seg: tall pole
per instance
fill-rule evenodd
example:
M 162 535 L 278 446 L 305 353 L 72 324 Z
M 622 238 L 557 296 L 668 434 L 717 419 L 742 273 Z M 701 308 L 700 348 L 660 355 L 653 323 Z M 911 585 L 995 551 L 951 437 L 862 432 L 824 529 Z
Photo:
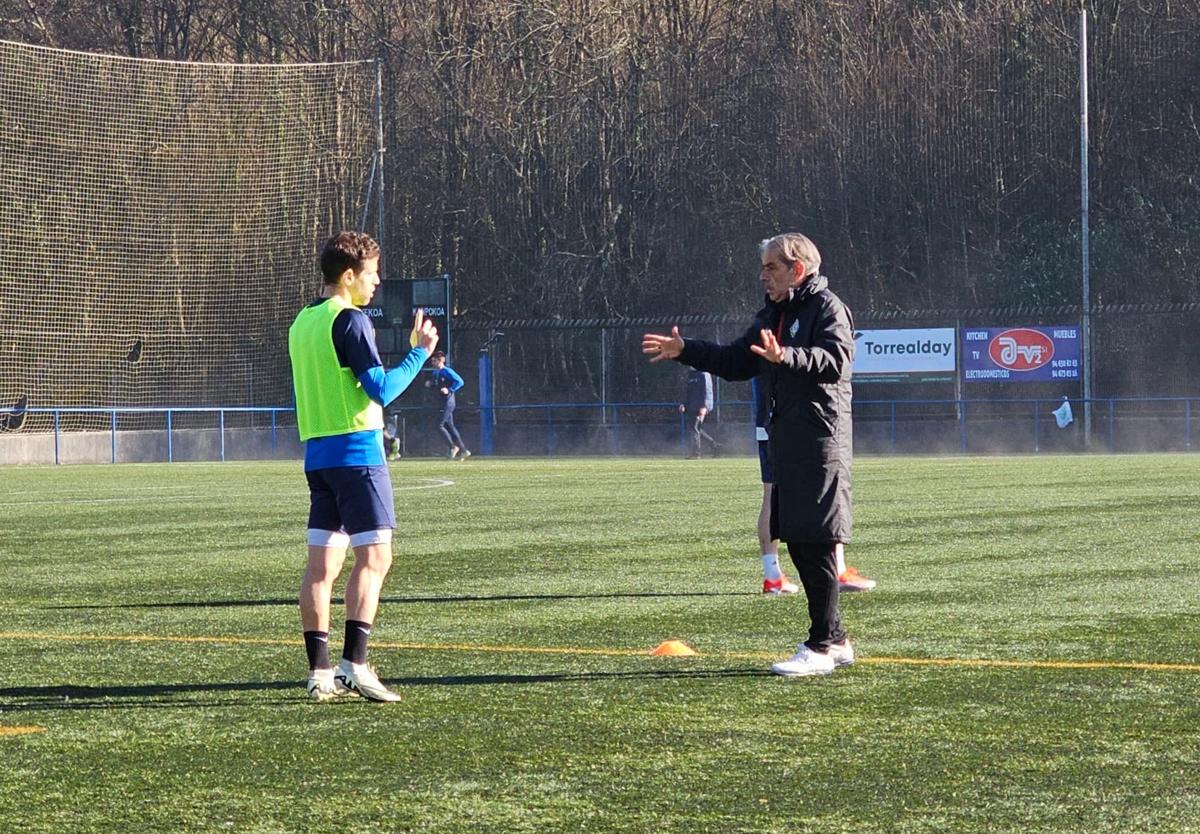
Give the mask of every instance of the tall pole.
M 378 186 L 377 198 L 378 214 L 377 239 L 386 251 L 385 230 L 384 163 L 385 146 L 384 140 L 382 93 L 382 59 L 376 59 L 376 80 L 377 160 Z
M 1080 138 L 1081 235 L 1081 263 L 1082 273 L 1081 326 L 1084 411 L 1084 445 L 1090 445 L 1092 426 L 1092 364 L 1090 312 L 1089 189 L 1088 156 L 1088 95 L 1087 18 L 1086 6 L 1081 2 L 1079 23 Z
M 480 350 L 478 360 L 478 374 L 480 421 L 480 440 L 479 449 L 481 454 L 485 456 L 492 456 L 494 449 L 494 393 L 490 349 L 486 347 Z
M 601 370 L 600 374 L 601 414 L 601 424 L 605 426 L 608 422 L 608 378 L 609 374 L 608 359 L 608 333 L 607 328 L 602 327 L 600 331 L 600 354 Z

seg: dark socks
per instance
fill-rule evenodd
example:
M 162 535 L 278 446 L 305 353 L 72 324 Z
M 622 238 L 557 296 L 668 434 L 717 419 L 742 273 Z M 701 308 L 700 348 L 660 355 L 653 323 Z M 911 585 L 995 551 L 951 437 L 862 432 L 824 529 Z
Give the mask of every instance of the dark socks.
M 328 633 L 321 631 L 304 631 L 303 636 L 310 669 L 330 669 L 331 665 L 328 648 Z
M 345 627 L 345 640 L 342 658 L 359 665 L 366 663 L 367 645 L 372 627 L 370 623 L 352 620 L 347 620 Z

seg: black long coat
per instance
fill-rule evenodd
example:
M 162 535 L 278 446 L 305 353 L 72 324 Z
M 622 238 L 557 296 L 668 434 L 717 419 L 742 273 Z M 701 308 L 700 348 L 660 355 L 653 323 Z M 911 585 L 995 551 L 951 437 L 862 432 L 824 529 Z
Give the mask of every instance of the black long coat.
M 678 361 L 733 381 L 757 377 L 765 390 L 771 413 L 768 421 L 769 445 L 778 502 L 778 517 L 774 519 L 781 540 L 805 543 L 850 542 L 852 523 L 851 471 L 852 454 L 851 371 L 855 347 L 852 315 L 843 302 L 829 290 L 826 277 L 814 274 L 780 303 L 767 302 L 743 336 L 726 346 L 687 338 Z M 773 330 L 785 350 L 784 361 L 776 365 L 751 352 L 750 345 L 761 343 L 760 329 Z

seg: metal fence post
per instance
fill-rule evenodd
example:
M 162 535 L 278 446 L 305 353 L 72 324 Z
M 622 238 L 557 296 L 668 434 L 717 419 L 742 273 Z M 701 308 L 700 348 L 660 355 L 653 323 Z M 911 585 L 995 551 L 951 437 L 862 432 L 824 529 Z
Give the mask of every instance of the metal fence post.
M 966 455 L 968 448 L 967 425 L 966 420 L 966 401 L 961 399 L 958 401 L 959 409 L 960 439 L 960 452 Z
M 1191 450 L 1191 437 L 1192 433 L 1191 426 L 1191 400 L 1185 400 L 1185 442 L 1184 446 L 1186 450 Z
M 608 402 L 609 394 L 608 389 L 609 367 L 608 349 L 609 343 L 607 327 L 600 327 L 600 352 L 601 366 L 600 373 L 601 425 L 605 425 L 608 421 Z
M 893 400 L 890 405 L 890 450 L 892 454 L 896 454 L 897 424 L 896 402 Z
M 1033 417 L 1034 439 L 1034 453 L 1040 453 L 1040 410 L 1039 408 L 1040 402 L 1035 400 L 1033 404 Z
M 1108 401 L 1108 447 L 1110 452 L 1115 451 L 1115 409 L 1114 400 L 1110 398 Z
M 478 359 L 478 377 L 480 420 L 480 440 L 479 451 L 485 456 L 492 456 L 494 449 L 494 438 L 493 434 L 495 417 L 494 412 L 492 369 L 490 353 L 485 351 L 480 351 Z

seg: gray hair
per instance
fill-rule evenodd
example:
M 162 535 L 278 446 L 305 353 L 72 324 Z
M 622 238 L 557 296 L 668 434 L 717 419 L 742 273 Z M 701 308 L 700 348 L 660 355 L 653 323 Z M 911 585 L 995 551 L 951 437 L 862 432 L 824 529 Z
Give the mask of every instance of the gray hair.
M 798 261 L 805 265 L 805 276 L 812 275 L 818 273 L 821 262 L 821 256 L 815 244 L 805 235 L 795 232 L 781 234 L 762 240 L 759 246 L 760 256 L 765 255 L 772 249 L 776 250 L 788 267 Z

